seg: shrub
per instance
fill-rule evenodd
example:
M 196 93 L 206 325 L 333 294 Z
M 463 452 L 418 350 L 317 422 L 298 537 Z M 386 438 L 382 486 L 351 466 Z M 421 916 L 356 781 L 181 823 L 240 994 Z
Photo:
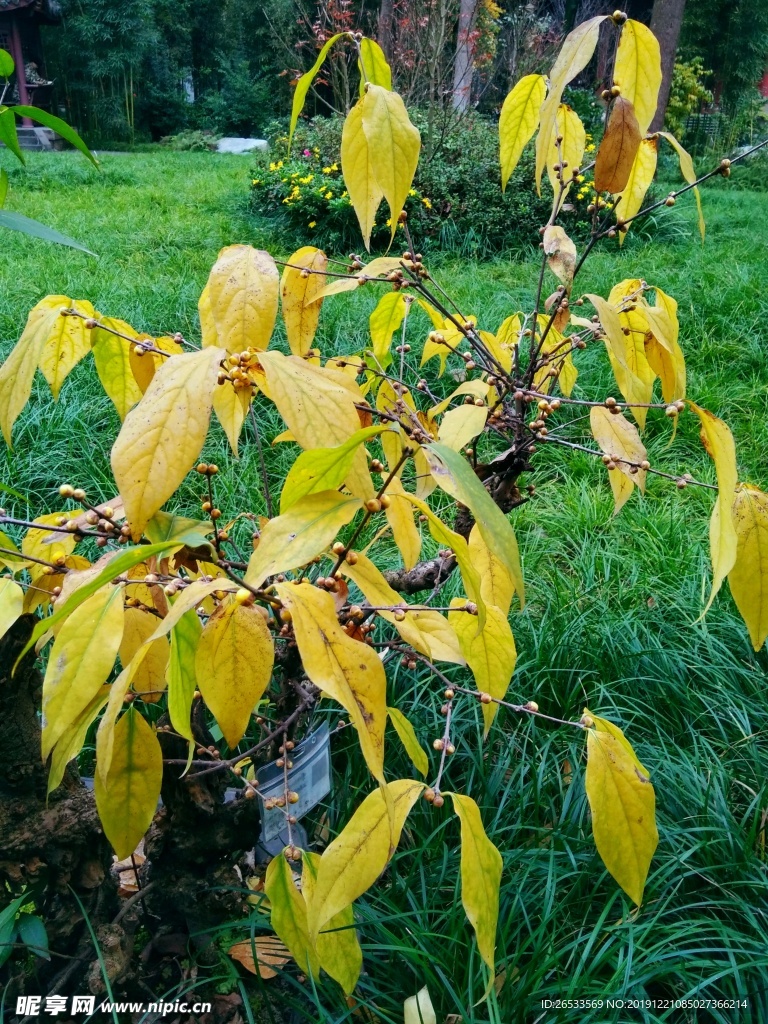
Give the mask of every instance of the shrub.
M 216 149 L 217 140 L 222 136 L 214 132 L 194 129 L 186 129 L 173 135 L 166 136 L 160 139 L 161 144 L 175 151 L 212 151 Z
M 441 1015 L 488 1001 L 496 1020 L 512 1020 L 517 1004 L 511 953 L 497 947 L 502 873 L 535 857 L 547 858 L 551 897 L 565 852 L 559 818 L 564 804 L 587 800 L 596 850 L 622 894 L 626 943 L 634 943 L 646 886 L 658 839 L 652 777 L 617 724 L 582 709 L 580 682 L 563 718 L 509 693 L 518 658 L 512 628 L 525 604 L 526 585 L 510 513 L 528 503 L 548 465 L 577 484 L 585 458 L 604 469 L 617 513 L 649 485 L 671 488 L 710 518 L 712 580 L 706 612 L 726 578 L 756 652 L 766 640 L 768 495 L 739 479 L 734 439 L 726 423 L 688 398 L 677 303 L 656 284 L 635 277 L 616 282 L 607 297 L 574 289 L 584 262 L 601 240 L 620 238 L 655 206 L 645 199 L 655 170 L 659 138 L 643 134 L 655 109 L 657 72 L 646 28 L 619 13 L 581 26 L 577 58 L 589 58 L 605 20 L 620 34 L 616 74 L 650 63 L 611 103 L 589 197 L 590 235 L 579 248 L 558 222 L 566 195 L 579 189 L 586 137 L 576 111 L 560 102 L 564 79 L 526 76 L 506 99 L 500 121 L 502 175 L 506 185 L 536 131 L 538 173 L 553 189 L 530 295 L 489 325 L 487 310 L 462 312 L 432 276 L 405 210 L 422 144 L 374 42 L 344 37 L 371 61 L 367 87 L 348 117 L 343 177 L 367 246 L 381 197 L 409 247 L 401 256 L 332 260 L 316 246 L 304 246 L 284 262 L 243 243 L 222 249 L 199 300 L 202 347 L 177 334 L 152 337 L 95 310 L 88 300 L 53 295 L 39 301 L 0 373 L 0 426 L 7 443 L 31 396 L 37 367 L 56 398 L 67 375 L 88 356 L 122 423 L 111 450 L 112 478 L 58 484 L 59 510 L 33 519 L 0 512 L 1 741 L 20 759 L 0 761 L 0 784 L 15 797 L 0 804 L 0 873 L 8 904 L 0 915 L 1 960 L 41 931 L 21 919 L 28 904 L 51 908 L 51 950 L 73 949 L 73 929 L 88 915 L 81 942 L 104 935 L 112 955 L 98 958 L 104 986 L 135 986 L 129 951 L 138 920 L 119 924 L 139 900 L 159 951 L 185 957 L 202 935 L 242 933 L 227 953 L 254 972 L 266 949 L 281 962 L 315 1021 L 373 1002 L 363 956 L 403 1001 L 412 974 L 388 969 L 359 943 L 360 902 L 374 886 L 391 891 L 417 875 L 416 829 L 436 837 L 440 864 L 407 891 L 413 909 L 461 902 L 468 921 L 453 931 L 451 985 L 432 986 Z M 655 456 L 683 413 L 713 463 L 712 482 L 665 470 Z M 363 290 L 377 295 L 362 345 L 354 329 L 316 345 L 322 303 Z M 494 802 L 502 781 L 510 802 L 552 786 L 533 812 L 548 836 L 510 852 L 505 807 Z M 117 914 L 107 841 L 127 860 L 147 833 L 141 892 Z M 331 724 L 342 795 L 331 820 L 314 810 L 329 791 L 329 768 L 303 761 Z M 276 846 L 265 870 L 244 884 L 232 851 L 251 848 L 259 822 Z M 96 722 L 95 805 L 67 772 Z M 238 446 L 247 420 L 262 490 L 236 491 Z M 563 739 L 555 766 L 542 760 L 540 733 L 499 729 L 501 708 L 509 721 L 535 722 Z M 278 506 L 260 446 L 263 427 L 286 447 Z M 404 933 L 420 978 L 428 965 L 409 913 L 394 915 L 388 925 Z M 619 399 L 590 377 L 586 348 L 611 368 Z M 438 1019 L 423 988 L 405 1018 Z M 230 448 L 205 449 L 214 412 Z M 688 154 L 671 138 L 689 187 L 698 185 Z M 685 884 L 684 855 L 669 859 L 677 888 Z M 508 864 L 485 828 L 496 815 Z M 55 852 L 42 871 L 29 843 Z M 608 902 L 593 933 L 597 939 L 615 912 Z M 314 840 L 299 827 L 315 811 Z M 63 969 L 70 984 L 86 955 Z M 761 802 L 743 798 L 755 823 Z M 24 507 L 35 499 L 5 488 Z M 584 898 L 597 900 L 597 873 Z M 639 978 L 644 998 L 655 988 Z
M 517 251 L 529 247 L 538 227 L 546 221 L 550 205 L 547 199 L 538 197 L 533 186 L 533 160 L 528 154 L 517 168 L 505 195 L 501 193 L 499 164 L 496 153 L 497 123 L 472 113 L 443 132 L 431 157 L 419 166 L 405 208 L 425 251 L 448 251 L 471 255 Z M 297 126 L 289 158 L 285 126 L 272 125 L 272 158 L 257 165 L 251 177 L 253 209 L 271 218 L 284 232 L 288 246 L 309 234 L 318 245 L 346 252 L 359 244 L 358 223 L 342 181 L 340 167 L 341 117 L 316 117 Z M 573 199 L 573 210 L 566 210 L 564 221 L 575 237 L 582 237 L 588 226 L 586 211 L 589 190 L 581 187 Z M 387 248 L 390 224 L 381 216 L 371 237 L 375 249 Z M 425 115 L 419 111 L 413 113 L 413 122 L 425 133 Z

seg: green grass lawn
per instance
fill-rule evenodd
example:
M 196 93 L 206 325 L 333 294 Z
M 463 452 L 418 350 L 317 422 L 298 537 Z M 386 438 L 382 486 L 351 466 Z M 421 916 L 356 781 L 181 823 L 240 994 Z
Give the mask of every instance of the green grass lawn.
M 409 821 L 409 832 L 383 882 L 359 903 L 367 973 L 360 987 L 385 1022 L 402 1020 L 402 1000 L 427 983 L 440 1010 L 473 1022 L 763 1021 L 768 1019 L 768 870 L 765 859 L 765 822 L 768 806 L 768 657 L 754 653 L 725 586 L 704 622 L 697 621 L 709 584 L 707 528 L 712 494 L 650 478 L 646 497 L 635 494 L 617 518 L 602 465 L 549 446 L 537 454 L 537 497 L 514 514 L 528 585 L 529 605 L 511 618 L 520 657 L 511 693 L 557 716 L 577 719 L 585 705 L 624 727 L 656 784 L 660 839 L 641 912 L 635 912 L 600 865 L 591 840 L 582 780 L 582 753 L 569 731 L 502 715 L 485 754 L 474 709 L 466 708 L 447 786 L 471 790 L 505 862 L 497 961 L 507 966 L 500 994 L 478 1007 L 480 974 L 458 898 L 457 829 L 450 815 L 418 807 Z M 98 253 L 98 259 L 5 232 L 0 293 L 0 357 L 16 342 L 29 307 L 49 292 L 91 300 L 98 309 L 152 333 L 177 330 L 197 339 L 196 301 L 219 248 L 236 241 L 269 248 L 269 238 L 247 213 L 247 159 L 201 154 L 106 155 L 99 173 L 73 154 L 40 155 L 11 176 L 10 207 L 70 234 Z M 643 277 L 677 298 L 691 397 L 725 419 L 735 434 L 741 478 L 768 490 L 768 196 L 718 187 L 703 190 L 709 235 L 705 246 L 697 239 L 693 201 L 680 201 L 649 236 L 630 237 L 622 250 L 609 243 L 588 263 L 578 289 L 603 294 L 625 277 Z M 23 502 L 4 495 L 5 506 L 26 517 L 57 508 L 59 483 L 87 484 L 94 498 L 114 495 L 107 456 L 119 424 L 88 359 L 70 376 L 55 406 L 42 378 L 15 430 L 13 451 L 0 447 L 0 482 L 26 495 Z M 532 303 L 536 271 L 533 253 L 515 259 L 461 265 L 446 257 L 435 274 L 463 309 L 493 331 L 509 313 Z M 645 438 L 653 464 L 712 481 L 714 468 L 701 448 L 694 416 L 685 414 L 674 442 L 665 416 L 652 412 Z M 325 355 L 362 348 L 373 296 L 365 290 L 326 302 L 317 339 Z M 224 512 L 265 511 L 251 426 L 246 423 L 242 459 L 219 478 Z M 393 687 L 399 706 L 412 716 L 426 746 L 442 727 L 435 681 L 427 672 L 397 672 Z M 367 782 L 341 737 L 338 786 L 328 808 L 333 825 L 340 827 Z M 601 398 L 615 390 L 602 351 L 580 355 L 577 394 Z M 544 1009 L 540 1000 L 611 998 L 661 1001 L 656 1007 Z M 343 1021 L 347 1011 L 325 986 L 306 1020 Z M 281 444 L 266 451 L 273 492 L 295 448 Z M 748 999 L 747 1007 L 663 1008 L 663 1000 Z M 203 456 L 225 466 L 227 442 L 215 425 Z M 284 428 L 268 405 L 258 419 L 267 442 Z M 192 482 L 180 494 L 181 510 L 195 515 L 198 498 Z M 392 771 L 410 771 L 393 752 Z

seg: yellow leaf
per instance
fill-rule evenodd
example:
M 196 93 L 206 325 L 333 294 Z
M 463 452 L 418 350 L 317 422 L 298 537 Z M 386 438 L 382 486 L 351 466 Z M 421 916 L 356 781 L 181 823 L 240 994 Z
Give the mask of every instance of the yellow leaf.
M 502 859 L 500 853 L 486 835 L 478 807 L 474 800 L 467 795 L 450 793 L 455 812 L 461 823 L 461 872 L 462 902 L 466 915 L 475 931 L 479 953 L 489 969 L 489 979 L 486 991 L 486 997 L 493 983 L 494 977 L 496 935 L 499 907 L 499 897 L 502 869 Z
M 44 760 L 61 737 L 88 705 L 106 680 L 113 666 L 122 639 L 124 615 L 122 591 L 120 587 L 104 586 L 71 613 L 62 626 L 51 650 L 43 684 L 42 709 L 42 755 Z
M 632 103 L 622 96 L 618 96 L 613 102 L 605 132 L 599 147 L 594 172 L 594 187 L 598 192 L 621 193 L 627 187 L 642 136 Z
M 386 721 L 386 678 L 381 660 L 371 647 L 348 636 L 338 624 L 335 605 L 331 595 L 307 583 L 297 585 L 285 583 L 275 586 L 280 599 L 291 614 L 297 643 L 305 671 L 312 682 L 347 711 L 356 729 L 363 754 L 369 769 L 377 780 L 383 783 L 384 733 Z M 341 906 L 335 908 L 334 914 L 352 901 L 353 896 Z M 315 933 L 324 920 L 314 928 Z
M 139 354 L 139 350 L 134 346 L 122 341 L 129 347 L 129 365 L 135 380 L 142 394 L 146 392 L 157 370 L 165 361 L 165 357 L 156 352 L 149 350 L 144 350 L 143 354 Z M 183 353 L 184 349 L 172 339 L 167 336 L 162 336 L 155 338 L 145 334 L 140 334 L 136 336 L 138 342 L 145 342 L 171 355 L 179 355 Z
M 355 403 L 364 404 L 365 400 L 358 386 L 343 372 L 326 367 L 316 366 L 294 356 L 286 357 L 278 352 L 267 352 L 260 357 L 266 373 L 270 396 L 295 439 L 304 449 L 323 448 L 341 445 L 360 429 L 360 420 Z M 358 448 L 345 483 L 354 495 L 364 500 L 373 497 L 375 493 L 368 469 L 364 451 Z
M 351 994 L 355 988 L 362 969 L 363 957 L 358 938 L 354 926 L 354 912 L 351 904 L 327 921 L 324 930 L 317 935 L 316 946 L 321 968 L 339 983 L 346 994 Z M 305 902 L 308 906 L 312 900 L 319 864 L 321 859 L 319 854 L 304 851 L 302 855 L 303 863 L 301 887 Z
M 471 601 L 478 605 L 478 628 L 482 629 L 485 621 L 486 609 L 480 587 L 480 576 L 472 561 L 467 543 L 463 536 L 449 529 L 429 507 L 426 503 L 414 495 L 406 494 L 405 496 L 428 520 L 431 535 L 440 545 L 450 548 L 455 555 L 465 589 Z
M 132 679 L 134 691 L 143 695 L 144 701 L 157 702 L 166 688 L 166 670 L 169 658 L 169 642 L 163 637 L 149 644 L 140 668 Z M 137 652 L 147 641 L 154 632 L 157 619 L 153 614 L 138 608 L 130 608 L 125 611 L 123 635 L 119 650 L 122 666 L 127 666 Z
M 425 777 L 429 769 L 428 757 L 418 740 L 413 726 L 409 719 L 396 708 L 388 707 L 387 710 L 389 718 L 409 757 L 420 774 Z
M 610 874 L 633 901 L 640 906 L 650 863 L 658 842 L 658 834 L 655 821 L 655 794 L 652 784 L 622 732 L 613 725 L 609 731 L 602 720 L 595 718 L 595 727 L 587 730 L 587 763 L 585 784 L 592 817 L 592 829 L 598 853 Z
M 413 507 L 408 500 L 399 478 L 393 477 L 387 488 L 387 495 L 390 501 L 389 505 L 385 510 L 387 521 L 392 531 L 393 538 L 403 560 L 404 567 L 409 570 L 417 564 L 420 556 L 422 543 L 421 534 L 414 521 L 414 512 Z
M 112 449 L 112 469 L 122 498 L 134 540 L 139 540 L 148 521 L 175 492 L 199 456 L 207 433 L 219 365 L 225 354 L 220 348 L 207 348 L 200 351 L 169 358 L 157 373 L 143 398 L 127 416 Z
M 490 496 L 485 488 L 466 461 L 456 453 L 440 444 L 433 443 L 428 446 L 430 469 L 439 486 L 457 500 L 469 508 L 486 543 L 504 564 L 513 582 L 522 608 L 525 603 L 525 591 L 518 547 L 514 531 L 509 521 Z
M 122 421 L 129 411 L 141 398 L 142 393 L 131 369 L 130 342 L 98 326 L 91 333 L 91 342 L 96 370 L 105 392 L 115 406 Z M 123 321 L 107 317 L 100 317 L 100 323 L 131 337 L 138 337 L 137 332 L 128 324 Z
M 364 95 L 366 81 L 388 90 L 392 90 L 392 74 L 384 53 L 379 45 L 372 39 L 364 36 L 359 42 L 359 57 L 358 64 L 361 73 L 360 90 L 360 96 Z
M 630 483 L 629 494 L 636 483 L 644 494 L 647 470 L 635 468 L 634 474 L 631 470 L 647 459 L 647 453 L 636 427 L 620 413 L 615 415 L 609 408 L 593 406 L 590 411 L 590 425 L 594 437 L 604 454 L 613 458 L 617 468 L 608 472 L 623 474 Z M 627 498 L 626 487 L 622 482 L 620 495 L 614 490 L 616 501 L 615 514 Z M 620 505 L 619 498 L 623 498 Z
M 541 179 L 549 151 L 559 107 L 565 86 L 585 68 L 591 59 L 597 43 L 600 27 L 606 16 L 604 15 L 587 20 L 573 30 L 566 38 L 549 76 L 550 90 L 541 107 L 540 116 L 540 128 L 536 143 L 536 156 L 535 177 L 537 189 L 540 195 Z
M 482 629 L 478 632 L 475 617 L 460 609 L 467 603 L 464 598 L 456 597 L 451 600 L 451 607 L 458 610 L 449 612 L 448 618 L 458 638 L 464 656 L 473 674 L 477 689 L 499 699 L 504 699 L 511 680 L 516 662 L 516 649 L 513 635 L 505 613 L 491 603 L 487 607 L 487 619 Z M 498 704 L 482 704 L 485 728 L 483 737 L 487 736 L 498 709 Z
M 18 584 L 8 577 L 0 577 L 0 638 L 2 638 L 21 615 L 23 610 L 24 591 Z
M 220 727 L 228 746 L 232 749 L 239 743 L 249 724 L 251 713 L 269 685 L 274 659 L 274 647 L 271 634 L 259 609 L 232 601 L 220 605 L 208 619 L 198 643 L 195 661 L 195 674 L 201 694 Z
M 401 291 L 392 291 L 384 294 L 371 314 L 369 320 L 369 324 L 373 345 L 373 354 L 382 366 L 386 366 L 391 360 L 390 349 L 393 334 L 400 328 L 408 313 L 408 306 Z
M 728 576 L 729 586 L 736 605 L 747 626 L 754 650 L 760 651 L 768 635 L 768 496 L 757 488 L 743 483 L 737 490 L 733 507 L 733 516 L 737 539 L 737 554 L 735 563 Z
M 218 338 L 216 325 L 213 316 L 211 304 L 209 283 L 206 283 L 200 296 L 198 303 L 198 310 L 201 327 L 201 335 L 203 347 L 217 346 L 218 342 Z
M 321 250 L 311 246 L 301 248 L 290 257 L 282 275 L 281 284 L 281 300 L 288 342 L 292 355 L 305 356 L 311 347 L 318 327 L 322 301 L 314 302 L 315 298 L 325 285 L 325 272 L 328 262 L 326 254 Z M 303 269 L 312 271 L 305 276 Z
M 504 563 L 486 543 L 476 523 L 470 531 L 468 545 L 470 557 L 481 578 L 481 591 L 483 599 L 487 605 L 494 605 L 507 617 L 514 592 L 514 584 Z
M 195 611 L 190 609 L 182 615 L 171 630 L 170 654 L 167 671 L 168 703 L 168 710 L 173 728 L 190 742 L 194 742 L 194 736 L 191 729 L 190 716 L 194 695 L 197 685 L 195 666 L 195 659 L 197 647 L 202 630 L 200 620 Z
M 404 1002 L 404 1024 L 437 1024 L 437 1020 L 428 989 L 425 985 L 417 994 L 408 998 Z
M 442 418 L 439 429 L 438 436 L 440 441 L 454 451 L 459 451 L 484 430 L 488 414 L 488 407 L 484 405 L 478 407 L 473 404 L 460 406 L 446 412 Z
M 289 130 L 288 151 L 290 152 L 292 137 L 300 114 L 303 108 L 307 93 L 316 75 L 323 63 L 329 51 L 338 39 L 342 38 L 347 33 L 337 33 L 329 38 L 324 44 L 320 51 L 312 68 L 299 78 L 295 88 L 292 103 L 292 110 Z
M 429 418 L 433 419 L 445 411 L 454 399 L 461 396 L 468 395 L 485 400 L 486 401 L 491 387 L 484 381 L 476 379 L 474 380 L 466 381 L 457 387 L 449 396 L 438 403 L 431 408 L 428 413 Z
M 112 687 L 104 685 L 99 690 L 92 700 L 56 744 L 52 751 L 47 786 L 47 795 L 51 794 L 60 785 L 69 762 L 76 758 L 82 749 L 89 729 L 107 702 Z
M 383 785 L 368 795 L 352 816 L 340 834 L 327 848 L 320 859 L 313 891 L 308 906 L 308 921 L 310 936 L 316 936 L 325 924 L 345 909 L 370 888 L 383 871 L 397 847 L 406 818 L 425 787 L 424 783 L 412 780 L 399 780 Z M 387 809 L 393 809 L 392 820 Z M 385 788 L 390 799 L 385 799 Z
M 336 538 L 340 529 L 350 521 L 361 507 L 360 500 L 332 490 L 305 495 L 290 507 L 289 511 L 269 521 L 262 531 L 258 546 L 251 556 L 245 578 L 250 586 L 257 588 L 270 576 L 302 566 L 327 549 Z
M 118 717 L 123 709 L 126 695 L 130 689 L 133 680 L 149 651 L 149 647 L 145 646 L 139 649 L 131 661 L 125 666 L 109 688 L 107 704 L 96 734 L 96 772 L 100 775 L 102 783 L 106 785 L 112 760 L 114 747 L 115 729 Z
M 705 449 L 715 463 L 718 488 L 718 496 L 714 506 L 710 523 L 710 546 L 713 571 L 712 589 L 702 615 L 706 614 L 723 582 L 731 571 L 736 561 L 738 540 L 734 522 L 733 507 L 737 476 L 735 445 L 729 427 L 711 413 L 689 401 L 690 406 L 700 418 L 702 428 L 700 436 Z
M 391 238 L 394 239 L 398 218 L 405 204 L 417 166 L 421 144 L 419 132 L 410 121 L 402 97 L 377 85 L 369 84 L 361 101 L 363 130 L 367 141 L 375 178 L 390 208 L 391 228 Z
M 628 19 L 622 27 L 613 72 L 613 81 L 621 90 L 621 96 L 633 105 L 642 137 L 647 131 L 657 110 L 659 89 L 662 81 L 662 74 L 659 42 L 651 30 L 639 21 Z
M 74 535 L 42 529 L 30 528 L 22 540 L 21 545 L 22 554 L 32 558 L 41 559 L 56 564 L 63 564 L 67 556 L 71 555 L 75 547 L 76 539 Z M 67 512 L 60 512 L 42 515 L 32 521 L 43 525 L 56 526 L 62 517 L 69 519 L 74 517 L 75 513 Z M 45 566 L 32 562 L 27 568 L 34 583 L 42 576 L 45 570 Z M 52 534 L 55 539 L 51 541 Z
M 236 388 L 231 381 L 225 380 L 215 388 L 213 395 L 213 409 L 226 435 L 233 453 L 237 459 L 239 437 L 251 403 L 252 391 L 250 386 Z
M 300 454 L 286 476 L 281 494 L 280 509 L 281 513 L 285 513 L 299 500 L 309 494 L 336 489 L 343 483 L 349 471 L 359 446 L 388 428 L 384 426 L 372 426 L 357 431 L 344 443 L 332 448 L 315 448 Z
M 449 623 L 441 613 L 431 609 L 407 611 L 402 621 L 397 620 L 393 611 L 386 610 L 388 605 L 408 609 L 408 604 L 388 583 L 378 568 L 364 555 L 360 552 L 354 565 L 347 562 L 342 564 L 341 571 L 353 581 L 373 607 L 385 609 L 376 612 L 386 621 L 394 625 L 401 637 L 417 651 L 432 660 L 442 660 L 463 665 L 464 659 L 458 641 Z
M 23 558 L 16 545 L 4 532 L 0 531 L 0 564 L 0 568 L 8 568 L 14 573 L 26 567 L 29 563 Z
M 155 731 L 132 706 L 120 719 L 115 727 L 113 757 L 105 783 L 97 772 L 94 782 L 94 790 L 97 808 L 105 834 L 120 860 L 131 855 L 152 822 L 160 795 L 163 770 L 162 753 Z
M 561 104 L 557 109 L 555 123 L 551 133 L 547 157 L 547 170 L 550 183 L 553 189 L 556 211 L 560 209 L 571 188 L 573 169 L 581 166 L 586 144 L 586 136 L 584 127 L 577 113 L 566 104 Z M 563 172 L 563 179 L 566 186 L 558 201 L 560 190 L 560 177 L 554 167 L 564 161 L 568 164 Z M 559 136 L 563 140 L 559 143 L 556 141 Z
M 630 335 L 631 343 L 624 334 L 622 325 L 618 312 L 609 302 L 597 295 L 585 295 L 597 310 L 604 333 L 604 341 L 617 384 L 633 415 L 642 428 L 648 412 L 640 403 L 649 403 L 652 392 L 653 374 L 647 364 L 644 353 L 642 355 L 645 365 L 641 362 L 640 350 Z
M 539 124 L 540 109 L 546 95 L 546 80 L 543 75 L 531 74 L 520 79 L 505 99 L 500 115 L 499 126 L 502 193 L 504 192 L 508 181 L 516 166 L 525 147 L 532 137 Z
M 266 252 L 247 245 L 232 245 L 222 249 L 210 273 L 206 286 L 206 299 L 201 316 L 208 317 L 216 332 L 216 340 L 211 339 L 209 344 L 225 348 L 231 354 L 250 347 L 260 350 L 267 349 L 274 327 L 278 310 L 279 278 L 274 259 Z
M 57 326 L 60 319 L 60 308 L 69 308 L 70 300 L 65 296 L 49 296 L 36 304 L 30 312 L 22 335 L 0 369 L 0 428 L 10 448 L 13 425 L 29 399 L 35 372 L 48 339 Z
M 618 224 L 630 220 L 639 212 L 642 207 L 645 196 L 653 180 L 656 171 L 658 152 L 658 141 L 655 137 L 641 140 L 640 144 L 634 159 L 627 183 L 615 206 L 616 219 Z M 630 224 L 626 230 L 619 229 L 619 241 L 621 246 Z
M 40 356 L 39 368 L 51 388 L 54 399 L 58 398 L 62 384 L 73 367 L 91 351 L 91 331 L 85 328 L 85 320 L 78 316 L 59 316 L 52 324 L 52 328 Z M 83 300 L 68 301 L 69 307 L 78 311 L 88 318 L 93 318 L 97 315 L 91 303 Z
M 384 194 L 376 178 L 373 158 L 363 125 L 363 100 L 349 110 L 342 131 L 340 156 L 344 181 L 350 201 L 357 216 L 366 249 L 370 249 L 370 236 L 375 223 L 376 213 Z
M 294 881 L 292 870 L 283 853 L 278 853 L 270 862 L 267 868 L 264 885 L 264 890 L 270 903 L 271 912 L 270 921 L 272 928 L 289 951 L 301 971 L 310 973 L 315 980 L 319 980 L 320 966 L 318 953 L 308 931 L 307 922 L 307 909 L 305 899 L 298 890 Z
M 548 225 L 545 229 L 543 237 L 544 251 L 548 258 L 548 265 L 560 282 L 565 285 L 568 292 L 570 292 L 576 263 L 576 247 L 563 228 L 555 225 Z
M 688 153 L 671 133 L 662 131 L 658 134 L 666 139 L 675 150 L 678 156 L 681 173 L 688 184 L 693 184 L 697 179 L 692 159 Z M 703 242 L 706 229 L 704 220 L 699 189 L 696 185 L 693 189 L 697 207 L 699 231 Z

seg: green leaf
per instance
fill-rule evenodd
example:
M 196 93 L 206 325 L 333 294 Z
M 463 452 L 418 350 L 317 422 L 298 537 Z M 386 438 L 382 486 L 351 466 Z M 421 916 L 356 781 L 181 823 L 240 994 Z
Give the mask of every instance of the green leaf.
M 195 664 L 196 651 L 202 630 L 200 620 L 195 610 L 191 609 L 185 613 L 173 627 L 171 631 L 170 655 L 167 670 L 168 694 L 168 711 L 174 729 L 191 742 L 194 742 L 190 721 L 191 709 L 195 691 L 197 687 Z
M 0 209 L 4 206 L 6 201 L 9 184 L 8 176 L 6 171 L 4 168 L 0 168 Z
M 271 924 L 273 929 L 292 955 L 300 970 L 309 972 L 315 980 L 319 979 L 320 965 L 317 951 L 310 937 L 307 924 L 307 904 L 294 883 L 292 870 L 285 857 L 280 852 L 269 863 L 265 877 L 264 890 L 271 906 Z
M 28 914 L 21 914 L 18 921 L 18 929 L 19 939 L 37 956 L 47 960 L 51 959 L 49 951 L 48 937 L 45 925 L 41 918 L 36 915 Z
M 300 454 L 286 476 L 281 494 L 280 505 L 281 514 L 286 512 L 301 499 L 307 495 L 336 489 L 342 484 L 349 473 L 358 447 L 368 439 L 381 433 L 389 427 L 379 425 L 360 429 L 346 441 L 338 446 L 326 448 L 315 448 Z
M 93 783 L 97 808 L 105 833 L 120 860 L 131 855 L 151 823 L 155 813 L 160 795 L 163 770 L 162 752 L 154 730 L 132 705 L 115 726 L 113 755 L 105 784 L 98 772 Z
M 483 539 L 488 547 L 505 566 L 514 584 L 522 608 L 525 603 L 524 583 L 518 547 L 513 528 L 463 456 L 444 445 L 434 442 L 426 446 L 429 453 L 427 457 L 432 475 L 441 488 L 470 509 Z
M 206 547 L 211 562 L 216 562 L 217 556 L 214 548 L 205 534 L 211 533 L 213 528 L 209 522 L 188 518 L 160 510 L 154 514 L 145 527 L 145 533 L 149 540 L 154 544 L 172 541 L 178 545 L 193 548 Z
M 429 768 L 428 757 L 418 740 L 413 726 L 409 719 L 396 708 L 388 707 L 387 711 L 391 722 L 407 753 L 417 770 L 425 778 Z
M 22 659 L 41 637 L 75 610 L 104 584 L 119 576 L 151 556 L 164 553 L 176 542 L 165 542 L 160 544 L 138 546 L 120 552 L 96 575 L 76 590 L 54 614 L 38 622 L 14 666 L 14 671 Z
M 0 108 L 0 140 L 17 158 L 21 163 L 25 163 L 25 156 L 19 145 L 17 131 L 15 116 L 11 108 Z
M 288 152 L 290 153 L 292 139 L 299 116 L 303 108 L 308 91 L 316 75 L 323 63 L 328 53 L 335 42 L 348 33 L 337 33 L 328 39 L 320 51 L 315 63 L 310 70 L 300 77 L 296 85 L 293 97 L 291 118 L 289 131 Z
M 401 326 L 408 313 L 408 306 L 401 291 L 392 291 L 384 294 L 369 317 L 369 324 L 373 347 L 373 353 L 381 367 L 385 368 L 391 361 L 390 349 L 393 335 Z
M 655 819 L 655 793 L 646 771 L 639 761 L 622 731 L 612 724 L 592 716 L 595 724 L 587 732 L 587 762 L 585 786 L 592 816 L 592 830 L 598 852 L 610 874 L 633 901 L 640 906 L 650 864 L 658 842 L 658 834 Z
M 493 984 L 494 976 L 496 933 L 499 909 L 499 894 L 502 870 L 502 859 L 500 853 L 486 835 L 478 807 L 473 799 L 463 794 L 450 793 L 455 812 L 461 822 L 461 879 L 462 901 L 467 917 L 475 931 L 479 952 L 489 969 L 490 973 L 485 995 L 487 996 Z
M 0 77 L 8 78 L 14 73 L 15 63 L 10 53 L 4 49 L 0 49 Z
M 62 119 L 46 111 L 31 105 L 17 105 L 11 108 L 18 116 L 30 118 L 51 129 L 80 151 L 98 168 L 98 161 L 83 141 L 77 132 Z
M 16 916 L 22 906 L 31 899 L 29 893 L 24 893 L 0 912 L 0 967 L 6 961 L 13 951 L 13 938 L 16 928 Z
M 79 250 L 91 256 L 97 255 L 77 241 L 33 219 L 18 213 L 4 210 L 0 210 L 0 227 L 11 229 L 45 241 L 62 245 Z M 3 203 L 5 197 L 3 193 Z

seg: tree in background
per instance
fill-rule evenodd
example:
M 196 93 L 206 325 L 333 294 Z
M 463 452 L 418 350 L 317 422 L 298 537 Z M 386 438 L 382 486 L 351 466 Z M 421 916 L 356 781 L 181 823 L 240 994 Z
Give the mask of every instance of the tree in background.
M 664 120 L 671 90 L 676 51 L 687 0 L 655 0 L 651 20 L 651 30 L 659 41 L 661 55 L 662 77 L 657 109 L 651 127 L 655 132 L 664 128 Z

